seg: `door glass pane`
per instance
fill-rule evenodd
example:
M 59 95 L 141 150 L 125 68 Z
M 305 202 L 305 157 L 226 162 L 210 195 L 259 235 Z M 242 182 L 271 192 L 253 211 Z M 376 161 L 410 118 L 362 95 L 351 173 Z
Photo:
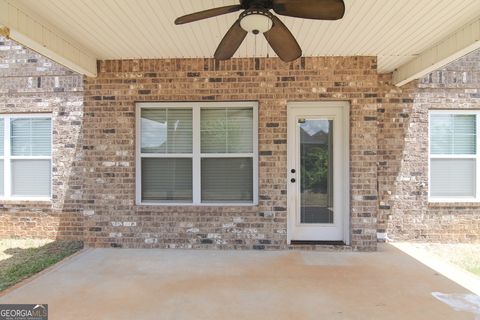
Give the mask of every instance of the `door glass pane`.
M 334 223 L 333 202 L 333 120 L 306 120 L 300 123 L 300 190 L 301 194 L 300 211 L 301 215 L 300 220 L 301 223 Z

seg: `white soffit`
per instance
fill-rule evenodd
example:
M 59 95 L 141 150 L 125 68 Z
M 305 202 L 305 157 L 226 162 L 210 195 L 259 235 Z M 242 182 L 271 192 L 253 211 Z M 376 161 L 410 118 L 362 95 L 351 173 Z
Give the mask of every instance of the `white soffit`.
M 219 6 L 238 4 L 235 0 L 36 0 L 7 0 L 39 20 L 46 21 L 99 59 L 163 58 L 181 58 L 212 57 L 218 44 L 225 33 L 239 15 L 234 13 L 179 26 L 173 24 L 174 19 L 184 14 Z M 285 17 L 280 17 L 297 39 L 303 50 L 303 56 L 377 56 L 379 73 L 390 72 L 409 62 L 456 31 L 480 17 L 480 0 L 346 0 L 346 16 L 340 21 L 319 21 Z M 248 35 L 234 57 L 254 57 L 275 56 L 263 37 Z
M 479 18 L 456 31 L 440 42 L 426 50 L 412 60 L 404 64 L 394 71 L 393 76 L 393 83 L 400 86 L 419 78 L 467 54 L 475 50 L 480 48 L 480 18 Z
M 50 25 L 44 22 L 43 19 L 36 19 L 30 14 L 5 0 L 0 0 L 0 35 L 10 38 L 67 67 L 79 73 L 85 74 L 89 76 L 96 76 L 97 72 L 96 57 L 87 50 L 67 36 L 63 34 Z

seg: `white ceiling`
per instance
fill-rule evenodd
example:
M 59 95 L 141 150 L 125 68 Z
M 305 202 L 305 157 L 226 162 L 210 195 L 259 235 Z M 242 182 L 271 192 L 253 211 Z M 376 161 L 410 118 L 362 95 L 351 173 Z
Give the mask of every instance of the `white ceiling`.
M 235 0 L 10 0 L 11 3 L 23 9 L 32 17 L 47 21 L 53 26 L 96 55 L 97 59 L 212 57 L 218 44 L 229 27 L 238 18 L 238 12 L 176 27 L 173 22 L 176 17 L 189 13 L 214 7 L 239 3 Z M 304 56 L 344 56 L 359 55 L 378 56 L 378 68 L 381 73 L 392 71 L 480 15 L 480 0 L 345 0 L 346 6 L 345 18 L 338 21 L 320 21 L 281 17 L 283 21 L 290 29 L 302 48 Z M 263 37 L 250 34 L 236 53 L 235 57 L 252 57 L 275 56 Z

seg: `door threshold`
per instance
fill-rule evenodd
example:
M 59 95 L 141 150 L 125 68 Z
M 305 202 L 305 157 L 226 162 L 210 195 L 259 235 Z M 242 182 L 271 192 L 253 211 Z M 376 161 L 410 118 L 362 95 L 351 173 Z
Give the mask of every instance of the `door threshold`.
M 343 241 L 328 241 L 308 240 L 291 240 L 290 243 L 292 245 L 331 245 L 340 246 L 344 246 L 347 244 Z

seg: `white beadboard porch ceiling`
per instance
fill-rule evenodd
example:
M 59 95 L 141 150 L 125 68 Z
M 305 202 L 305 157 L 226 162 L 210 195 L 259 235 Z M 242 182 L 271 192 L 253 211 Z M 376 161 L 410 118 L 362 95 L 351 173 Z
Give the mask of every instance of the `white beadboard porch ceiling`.
M 225 33 L 238 16 L 238 12 L 180 26 L 176 26 L 173 22 L 176 17 L 197 11 L 219 6 L 238 4 L 237 0 L 10 0 L 10 2 L 20 7 L 32 17 L 44 20 L 96 55 L 96 59 L 168 58 L 212 57 L 218 44 Z M 345 18 L 338 21 L 319 21 L 285 17 L 279 16 L 292 32 L 303 49 L 303 56 L 344 56 L 359 55 L 378 56 L 378 69 L 380 73 L 390 72 L 412 59 L 421 52 L 437 43 L 462 26 L 479 16 L 480 12 L 480 0 L 345 0 L 346 6 Z M 234 57 L 254 57 L 275 56 L 262 35 L 255 36 L 250 33 Z

